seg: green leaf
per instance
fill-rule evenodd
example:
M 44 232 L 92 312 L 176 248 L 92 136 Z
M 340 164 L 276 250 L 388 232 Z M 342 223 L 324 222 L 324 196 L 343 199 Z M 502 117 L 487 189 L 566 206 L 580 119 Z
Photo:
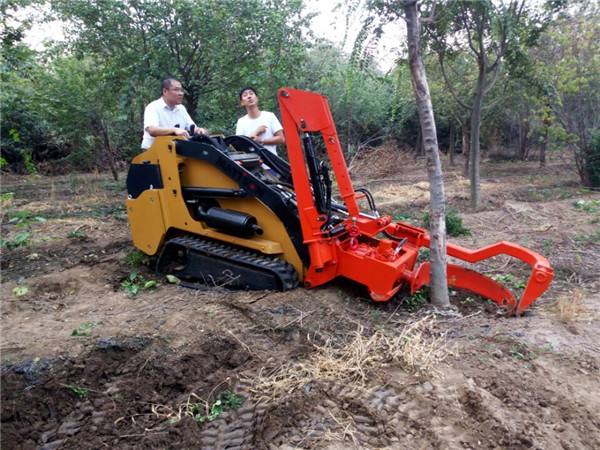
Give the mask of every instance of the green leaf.
M 21 286 L 14 287 L 12 291 L 13 293 L 16 297 L 20 297 L 24 296 L 29 292 L 29 288 L 26 286 L 23 285 Z
M 156 287 L 157 286 L 157 282 L 154 280 L 150 280 L 145 282 L 143 288 L 146 289 L 152 289 Z
M 167 273 L 166 278 L 169 284 L 180 284 L 181 282 L 181 280 L 175 276 Z
M 82 324 L 78 327 L 78 328 L 72 331 L 71 335 L 74 336 L 90 336 L 92 332 L 92 329 L 98 324 L 95 322 L 87 322 Z

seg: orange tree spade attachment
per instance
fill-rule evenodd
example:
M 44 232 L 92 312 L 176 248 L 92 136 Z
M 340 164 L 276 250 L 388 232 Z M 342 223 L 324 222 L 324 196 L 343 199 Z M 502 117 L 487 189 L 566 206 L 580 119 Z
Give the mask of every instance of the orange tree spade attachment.
M 357 194 L 351 182 L 327 100 L 320 94 L 282 87 L 278 92 L 279 102 L 304 243 L 308 248 L 311 260 L 303 281 L 306 287 L 315 287 L 341 276 L 365 285 L 374 301 L 387 301 L 405 284 L 412 294 L 429 282 L 429 261 L 416 266 L 419 249 L 430 245 L 430 238 L 425 230 L 402 222 L 392 223 L 391 217 L 361 212 L 357 202 Z M 499 242 L 474 251 L 453 244 L 447 244 L 448 256 L 473 263 L 500 255 L 508 255 L 528 264 L 533 269 L 521 298 L 517 300 L 510 290 L 488 277 L 455 264 L 448 264 L 448 286 L 464 289 L 487 298 L 507 309 L 509 313 L 519 315 L 546 291 L 553 278 L 553 271 L 547 259 L 533 251 L 510 242 Z M 315 135 L 321 135 L 347 214 L 341 223 L 328 224 L 331 213 L 331 195 L 323 195 L 322 190 L 328 187 L 319 180 L 326 172 L 317 160 Z

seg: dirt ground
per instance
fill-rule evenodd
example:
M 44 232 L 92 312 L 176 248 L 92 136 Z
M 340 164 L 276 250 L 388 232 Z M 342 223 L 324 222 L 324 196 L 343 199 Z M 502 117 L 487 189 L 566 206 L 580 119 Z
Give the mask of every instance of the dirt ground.
M 501 240 L 514 241 L 546 255 L 555 270 L 555 279 L 549 291 L 521 318 L 507 317 L 492 304 L 460 292 L 451 292 L 455 310 L 438 311 L 414 298 L 401 298 L 375 305 L 351 282 L 339 281 L 315 290 L 298 289 L 288 292 L 232 292 L 216 287 L 193 291 L 157 278 L 149 268 L 133 256 L 124 207 L 125 185 L 98 174 L 45 177 L 2 177 L 1 383 L 1 448 L 6 449 L 136 449 L 140 448 L 201 449 L 385 448 L 392 449 L 600 449 L 600 195 L 580 188 L 570 170 L 557 161 L 542 170 L 533 162 L 483 163 L 482 173 L 483 206 L 476 214 L 468 210 L 468 185 L 459 168 L 445 168 L 448 206 L 459 212 L 471 234 L 450 240 L 472 248 Z M 355 184 L 369 187 L 383 212 L 420 225 L 429 198 L 424 162 L 410 155 L 383 149 L 355 159 L 352 166 Z M 509 259 L 497 258 L 476 267 L 482 273 L 501 276 L 514 289 L 527 277 L 526 268 Z M 122 286 L 134 271 L 145 280 L 136 296 Z

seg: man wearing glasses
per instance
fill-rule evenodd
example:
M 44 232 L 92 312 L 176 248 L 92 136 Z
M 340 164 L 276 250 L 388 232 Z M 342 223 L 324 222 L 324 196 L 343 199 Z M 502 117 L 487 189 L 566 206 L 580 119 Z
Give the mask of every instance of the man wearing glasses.
M 153 143 L 156 136 L 174 135 L 188 138 L 193 124 L 194 134 L 208 134 L 204 128 L 197 127 L 191 118 L 186 109 L 182 104 L 184 93 L 181 82 L 173 78 L 166 78 L 161 82 L 162 92 L 162 97 L 148 104 L 144 113 L 144 133 L 141 146 L 142 150 L 149 148 Z

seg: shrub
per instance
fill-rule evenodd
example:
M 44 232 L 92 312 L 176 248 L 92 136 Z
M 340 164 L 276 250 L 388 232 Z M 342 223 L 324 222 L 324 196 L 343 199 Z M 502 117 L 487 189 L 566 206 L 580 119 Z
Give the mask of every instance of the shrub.
M 584 158 L 584 168 L 590 187 L 600 187 L 600 130 L 594 130 L 591 134 L 590 147 Z
M 446 231 L 448 235 L 454 237 L 471 234 L 470 230 L 464 226 L 462 219 L 455 210 L 447 210 L 445 219 L 446 225 Z M 423 216 L 423 221 L 426 228 L 430 228 L 430 217 L 429 212 L 425 212 Z

